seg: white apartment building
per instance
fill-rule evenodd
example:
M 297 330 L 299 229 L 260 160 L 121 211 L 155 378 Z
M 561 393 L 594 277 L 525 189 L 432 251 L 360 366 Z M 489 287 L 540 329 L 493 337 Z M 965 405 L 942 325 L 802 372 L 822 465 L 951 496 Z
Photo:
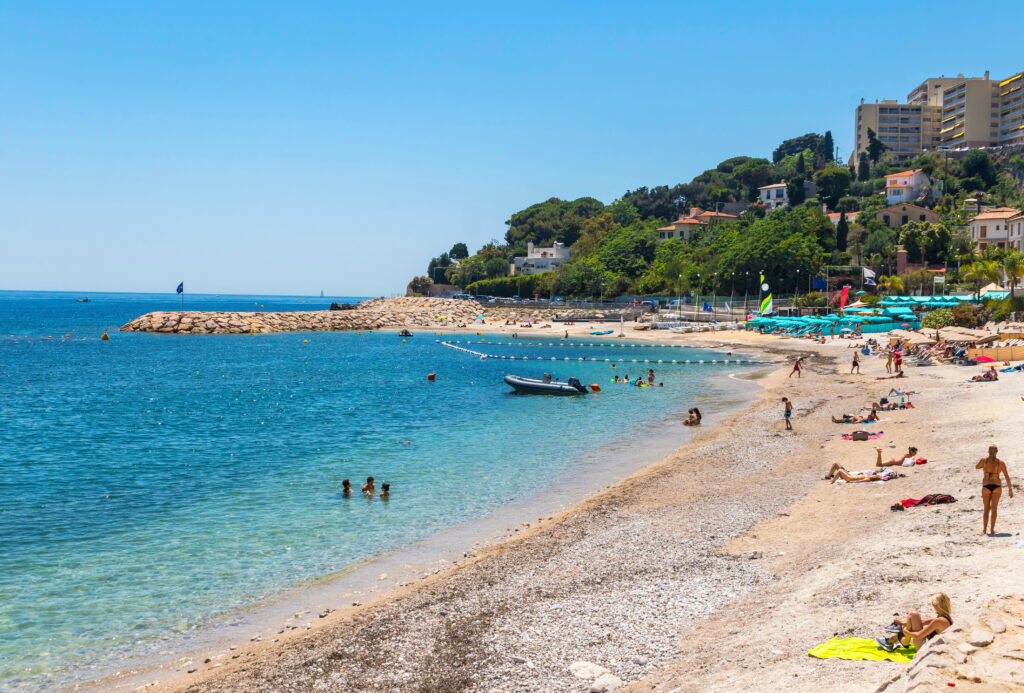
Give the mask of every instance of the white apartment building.
M 515 257 L 510 266 L 510 275 L 530 275 L 553 270 L 569 261 L 571 251 L 559 242 L 554 242 L 551 248 L 537 248 L 532 242 L 528 242 L 528 251 L 526 257 Z

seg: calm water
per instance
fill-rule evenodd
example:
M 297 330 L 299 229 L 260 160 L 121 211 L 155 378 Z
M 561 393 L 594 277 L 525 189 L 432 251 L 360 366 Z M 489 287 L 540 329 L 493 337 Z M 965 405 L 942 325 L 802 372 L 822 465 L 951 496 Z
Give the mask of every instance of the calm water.
M 608 437 L 629 435 L 642 443 L 646 430 L 696 402 L 709 407 L 730 387 L 725 377 L 705 391 L 705 378 L 722 365 L 654 365 L 666 387 L 644 389 L 607 385 L 611 374 L 647 366 L 624 364 L 615 370 L 594 358 L 721 359 L 721 354 L 682 349 L 575 346 L 472 346 L 487 353 L 579 358 L 571 363 L 487 361 L 435 344 L 435 336 L 424 332 L 404 343 L 393 333 L 331 333 L 213 336 L 152 335 L 116 332 L 120 325 L 144 312 L 177 308 L 174 295 L 90 294 L 92 303 L 75 303 L 80 294 L 0 292 L 0 689 L 37 688 L 61 680 L 113 653 L 139 648 L 198 627 L 212 616 L 281 594 L 290 588 L 522 499 L 533 488 L 570 478 Z M 573 398 L 510 396 L 500 377 L 509 372 L 539 376 L 544 370 L 606 385 L 601 395 Z M 215 296 L 186 296 L 187 308 L 292 310 L 319 309 L 340 298 Z M 337 490 L 344 476 L 357 483 L 368 475 L 393 484 L 391 503 L 341 498 Z

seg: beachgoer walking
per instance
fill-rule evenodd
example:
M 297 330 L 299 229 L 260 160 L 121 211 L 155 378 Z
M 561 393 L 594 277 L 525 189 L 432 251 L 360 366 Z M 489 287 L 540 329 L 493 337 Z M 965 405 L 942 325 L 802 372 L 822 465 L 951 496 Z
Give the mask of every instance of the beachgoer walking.
M 854 349 L 851 370 L 851 375 L 855 370 L 859 374 L 860 363 L 859 358 L 859 351 Z
M 983 513 L 983 530 L 982 534 L 986 534 L 986 528 L 990 530 L 987 534 L 994 535 L 998 504 L 1002 493 L 1000 474 L 1005 476 L 1010 499 L 1013 497 L 1013 489 L 1005 463 L 997 457 L 998 449 L 993 445 L 988 448 L 988 456 L 977 462 L 976 469 L 983 469 L 983 478 L 982 495 L 984 512 Z
M 802 377 L 801 370 L 801 365 L 804 357 L 798 357 L 794 363 L 793 369 L 788 377 L 792 377 L 794 373 L 798 375 L 798 378 Z
M 835 337 L 835 326 L 833 322 L 830 326 L 830 339 L 834 341 Z
M 792 403 L 787 397 L 783 397 L 782 401 L 784 404 L 784 417 L 786 426 L 786 430 L 792 430 L 791 420 L 792 412 Z
M 894 355 L 894 365 L 896 373 L 902 373 L 902 361 L 903 363 L 902 353 L 898 348 Z
M 890 348 L 887 352 L 886 369 L 887 373 L 892 373 L 893 359 L 893 354 Z

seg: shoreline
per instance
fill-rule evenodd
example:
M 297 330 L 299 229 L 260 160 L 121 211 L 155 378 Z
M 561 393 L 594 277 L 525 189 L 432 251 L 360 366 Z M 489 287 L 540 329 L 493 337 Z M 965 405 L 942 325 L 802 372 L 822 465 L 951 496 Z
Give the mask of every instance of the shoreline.
M 599 454 L 601 462 L 588 468 L 575 465 L 572 473 L 588 477 L 586 481 L 569 481 L 564 486 L 504 503 L 481 517 L 435 532 L 432 536 L 292 587 L 275 596 L 238 610 L 219 615 L 189 631 L 146 647 L 144 652 L 126 659 L 121 671 L 95 680 L 64 683 L 60 689 L 124 691 L 155 683 L 166 686 L 173 677 L 181 676 L 207 658 L 215 663 L 245 649 L 245 643 L 277 642 L 300 632 L 310 632 L 330 623 L 337 612 L 360 612 L 401 592 L 416 588 L 424 578 L 435 577 L 465 563 L 465 559 L 519 537 L 542 519 L 568 512 L 606 489 L 623 477 L 640 473 L 688 445 L 694 431 L 667 426 L 681 414 L 682 402 L 658 420 L 655 448 L 638 452 L 623 444 L 599 444 L 583 457 Z M 766 366 L 730 370 L 728 377 L 744 381 L 744 385 L 716 387 L 716 401 L 725 408 L 706 416 L 704 431 L 714 427 L 726 414 L 745 408 L 756 391 L 755 378 Z M 187 640 L 199 643 L 170 658 L 154 653 Z M 465 334 L 484 328 L 507 335 L 507 325 L 478 325 L 458 331 Z M 585 324 L 574 328 L 573 337 L 591 339 Z M 639 334 L 628 336 L 631 341 L 658 342 Z M 687 344 L 687 347 L 711 349 L 715 344 Z M 679 435 L 687 437 L 680 447 Z

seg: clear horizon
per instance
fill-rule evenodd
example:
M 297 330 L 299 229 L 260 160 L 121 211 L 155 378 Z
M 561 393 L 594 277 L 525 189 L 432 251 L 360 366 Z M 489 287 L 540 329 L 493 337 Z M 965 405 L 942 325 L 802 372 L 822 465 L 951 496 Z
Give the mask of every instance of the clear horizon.
M 0 60 L 5 78 L 0 167 L 0 290 L 171 293 L 180 281 L 202 294 L 377 296 L 401 293 L 411 276 L 425 273 L 427 261 L 461 240 L 473 251 L 492 238 L 502 239 L 511 213 L 548 198 L 592 196 L 606 203 L 637 187 L 685 182 L 733 155 L 769 157 L 783 139 L 831 129 L 844 161 L 851 149 L 854 109 L 860 99 L 901 99 L 923 79 L 944 74 L 1000 77 L 1024 70 L 1024 59 L 1011 41 L 987 43 L 983 57 L 951 58 L 937 51 L 942 19 L 924 33 L 920 8 L 867 3 L 854 11 L 808 3 L 765 9 L 762 4 L 684 8 L 660 1 L 637 9 L 610 3 L 485 7 L 445 3 L 350 8 L 315 2 L 285 9 L 268 3 L 250 3 L 243 14 L 222 7 L 109 4 L 101 10 L 60 2 L 0 9 Z M 956 17 L 955 36 L 988 36 L 990 15 L 1013 16 L 1017 6 L 1001 1 L 988 14 L 962 14 L 959 5 L 943 1 L 928 9 L 930 17 Z

